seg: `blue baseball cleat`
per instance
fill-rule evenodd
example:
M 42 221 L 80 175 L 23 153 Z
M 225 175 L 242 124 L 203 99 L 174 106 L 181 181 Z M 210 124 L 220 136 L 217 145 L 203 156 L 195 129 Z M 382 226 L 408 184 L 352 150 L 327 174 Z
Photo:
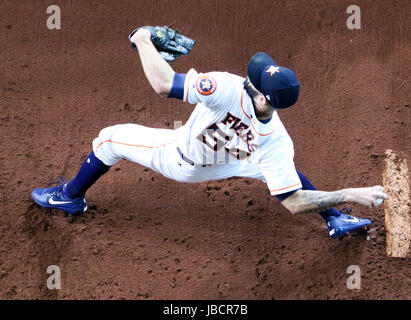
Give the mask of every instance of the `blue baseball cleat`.
M 64 191 L 67 184 L 63 180 L 59 178 L 58 180 L 60 185 L 54 187 L 44 188 L 37 188 L 33 190 L 31 194 L 34 201 L 41 206 L 54 209 L 62 210 L 70 214 L 74 215 L 79 214 L 87 210 L 87 205 L 85 196 L 80 197 L 71 199 L 64 195 Z
M 330 216 L 327 220 L 327 224 L 329 235 L 333 238 L 337 239 L 341 238 L 350 234 L 354 234 L 362 229 L 367 227 L 372 224 L 371 220 L 358 218 L 349 215 L 347 214 L 352 212 L 350 208 L 344 208 L 340 211 L 342 215 L 336 216 Z

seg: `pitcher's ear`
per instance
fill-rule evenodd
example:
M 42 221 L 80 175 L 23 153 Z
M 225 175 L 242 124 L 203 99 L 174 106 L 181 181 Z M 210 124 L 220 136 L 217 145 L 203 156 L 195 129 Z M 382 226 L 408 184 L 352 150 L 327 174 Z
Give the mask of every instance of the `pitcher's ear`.
M 266 104 L 269 105 L 269 101 L 265 98 L 263 94 L 258 94 L 255 98 L 258 102 L 259 104 L 264 105 Z

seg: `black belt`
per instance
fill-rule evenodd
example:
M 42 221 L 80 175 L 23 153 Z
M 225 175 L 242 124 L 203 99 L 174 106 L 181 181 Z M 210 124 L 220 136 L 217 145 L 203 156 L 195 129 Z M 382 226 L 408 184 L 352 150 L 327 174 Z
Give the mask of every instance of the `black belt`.
M 193 161 L 185 156 L 182 152 L 180 148 L 178 147 L 177 146 L 177 150 L 179 154 L 182 159 L 183 160 L 187 163 L 193 166 L 195 165 L 194 161 Z M 201 165 L 202 167 L 206 167 L 206 165 Z
M 177 147 L 177 150 L 180 156 L 184 161 L 193 166 L 196 164 L 190 159 L 185 156 L 184 155 L 179 147 Z

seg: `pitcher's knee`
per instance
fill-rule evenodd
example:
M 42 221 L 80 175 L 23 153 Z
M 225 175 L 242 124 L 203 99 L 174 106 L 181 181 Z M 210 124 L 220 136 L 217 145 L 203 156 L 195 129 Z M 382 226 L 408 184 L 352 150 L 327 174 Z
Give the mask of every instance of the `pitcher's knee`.
M 116 125 L 104 128 L 100 132 L 97 138 L 94 139 L 92 144 L 93 146 L 93 150 L 97 158 L 101 160 L 105 165 L 112 166 L 122 158 L 122 155 L 116 149 L 116 139 L 124 128 L 123 127 L 127 125 Z

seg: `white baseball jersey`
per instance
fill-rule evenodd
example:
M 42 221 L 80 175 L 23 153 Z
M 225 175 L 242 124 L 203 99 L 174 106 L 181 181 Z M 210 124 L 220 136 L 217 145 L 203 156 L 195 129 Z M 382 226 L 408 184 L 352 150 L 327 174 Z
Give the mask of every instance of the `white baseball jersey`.
M 262 123 L 257 119 L 251 99 L 244 87 L 244 78 L 225 72 L 212 72 L 201 75 L 192 69 L 186 74 L 183 100 L 196 106 L 188 121 L 181 127 L 175 130 L 149 128 L 133 124 L 119 125 L 103 129 L 93 143 L 93 149 L 97 157 L 107 165 L 112 165 L 122 158 L 137 162 L 154 170 L 174 180 L 186 182 L 198 182 L 221 179 L 237 176 L 255 178 L 265 181 L 272 195 L 280 194 L 302 188 L 302 186 L 294 165 L 294 150 L 292 141 L 276 112 L 268 123 Z M 183 161 L 181 154 L 190 161 Z

